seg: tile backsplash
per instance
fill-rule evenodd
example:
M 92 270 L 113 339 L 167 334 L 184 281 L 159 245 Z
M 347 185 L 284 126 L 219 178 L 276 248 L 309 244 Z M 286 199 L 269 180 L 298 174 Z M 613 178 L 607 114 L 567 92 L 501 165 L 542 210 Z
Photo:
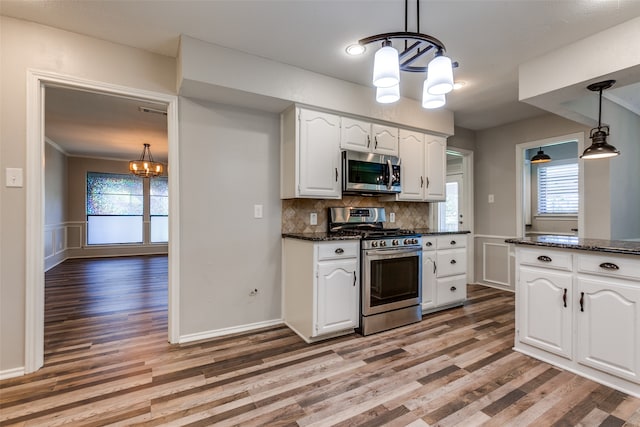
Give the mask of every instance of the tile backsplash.
M 380 202 L 378 198 L 372 197 L 345 196 L 339 200 L 301 199 L 290 199 L 282 200 L 282 233 L 299 233 L 322 232 L 327 231 L 328 213 L 328 207 L 354 206 L 359 207 L 384 207 L 387 215 L 386 227 L 410 229 L 421 229 L 428 228 L 429 203 L 403 202 Z M 318 215 L 318 225 L 309 225 L 309 216 L 314 212 Z M 396 218 L 395 223 L 388 223 L 389 215 L 394 211 Z

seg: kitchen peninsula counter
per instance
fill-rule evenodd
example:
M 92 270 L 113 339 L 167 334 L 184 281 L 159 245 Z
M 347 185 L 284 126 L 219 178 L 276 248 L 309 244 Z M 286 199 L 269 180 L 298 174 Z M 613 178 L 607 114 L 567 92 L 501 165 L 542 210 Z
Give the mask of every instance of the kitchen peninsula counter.
M 640 255 L 640 241 L 633 241 L 611 240 L 580 238 L 573 236 L 551 235 L 539 235 L 522 238 L 516 238 L 506 239 L 505 242 L 520 245 L 536 246 L 595 252 L 602 252 L 635 255 Z

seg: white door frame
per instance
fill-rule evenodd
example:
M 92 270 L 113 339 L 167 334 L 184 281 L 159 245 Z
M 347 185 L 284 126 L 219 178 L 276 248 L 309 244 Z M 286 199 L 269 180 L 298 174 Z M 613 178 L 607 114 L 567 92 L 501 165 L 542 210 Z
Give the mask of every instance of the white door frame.
M 584 149 L 584 132 L 579 132 L 570 134 L 517 144 L 515 148 L 516 152 L 516 217 L 517 237 L 525 237 L 524 211 L 524 199 L 523 192 L 525 152 L 528 149 L 557 144 L 565 142 L 576 141 L 578 145 L 578 153 L 582 153 Z M 582 160 L 579 160 L 579 178 L 578 186 L 579 196 L 578 229 L 578 237 L 582 238 L 584 231 L 584 170 Z
M 168 159 L 171 170 L 169 177 L 169 272 L 168 295 L 168 338 L 171 343 L 179 342 L 179 200 L 178 100 L 177 96 L 127 87 L 44 71 L 29 69 L 27 73 L 27 85 L 26 140 L 27 144 L 26 159 L 26 253 L 25 338 L 25 373 L 34 372 L 44 365 L 44 160 L 44 124 L 45 86 L 52 85 L 147 100 L 167 104 Z
M 462 168 L 463 180 L 463 188 L 464 210 L 467 210 L 464 229 L 470 231 L 467 246 L 467 278 L 469 282 L 475 282 L 474 255 L 475 250 L 474 227 L 474 171 L 473 167 L 474 161 L 474 155 L 473 151 L 451 146 L 448 146 L 446 151 L 456 153 L 462 156 L 463 160 Z M 437 230 L 439 226 L 438 209 L 434 208 L 430 210 L 430 223 L 432 228 Z

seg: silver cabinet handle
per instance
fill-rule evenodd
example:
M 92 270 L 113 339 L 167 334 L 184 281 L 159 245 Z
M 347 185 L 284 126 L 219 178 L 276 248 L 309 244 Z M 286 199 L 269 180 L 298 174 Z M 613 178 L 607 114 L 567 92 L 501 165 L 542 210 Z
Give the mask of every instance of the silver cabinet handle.
M 455 263 L 456 265 L 456 260 L 454 259 L 453 258 L 450 262 L 450 264 L 454 265 Z
M 353 275 L 353 286 L 356 286 L 356 273 L 354 270 Z
M 424 179 L 421 175 L 421 188 L 425 187 L 424 186 Z
M 371 136 L 367 135 L 367 148 L 371 147 L 370 146 L 370 141 L 371 143 L 370 137 Z
M 452 286 L 450 289 L 451 292 L 454 292 L 458 289 L 454 286 Z
M 429 242 L 429 241 L 425 243 L 425 246 L 430 247 L 432 246 L 432 242 Z
M 537 259 L 542 262 L 550 262 L 553 260 L 550 257 L 543 255 L 539 256 L 538 255 Z
M 378 143 L 377 136 L 374 136 L 375 146 L 374 144 L 374 149 L 377 149 Z
M 339 169 L 335 168 L 335 181 L 338 182 L 338 170 Z
M 615 271 L 620 269 L 619 268 L 616 264 L 607 262 L 599 264 L 599 267 L 607 270 L 611 270 Z
M 455 245 L 458 243 L 454 240 L 451 240 L 450 243 L 450 245 Z
M 337 248 L 335 251 L 336 254 L 343 254 L 344 252 L 345 251 L 341 248 Z

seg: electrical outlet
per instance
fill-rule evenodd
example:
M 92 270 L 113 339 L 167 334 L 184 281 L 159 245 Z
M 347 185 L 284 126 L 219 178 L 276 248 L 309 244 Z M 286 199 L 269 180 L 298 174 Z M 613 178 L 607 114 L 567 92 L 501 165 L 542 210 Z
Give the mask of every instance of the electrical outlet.
M 317 212 L 316 214 L 315 212 L 310 214 L 310 225 L 317 225 Z
M 254 218 L 258 218 L 258 219 L 263 217 L 263 205 L 259 204 L 255 204 L 257 205 L 254 205 Z
M 395 223 L 395 213 L 393 212 L 391 212 L 389 217 L 390 223 Z

